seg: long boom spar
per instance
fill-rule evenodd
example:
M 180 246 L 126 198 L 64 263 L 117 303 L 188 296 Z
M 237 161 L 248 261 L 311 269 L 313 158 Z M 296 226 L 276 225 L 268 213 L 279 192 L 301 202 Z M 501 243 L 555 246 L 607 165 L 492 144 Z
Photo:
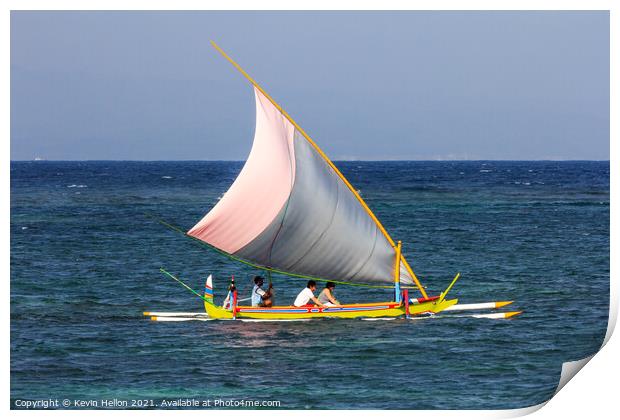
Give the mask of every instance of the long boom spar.
M 279 110 L 282 114 L 304 137 L 341 179 L 356 198 L 366 212 L 386 238 L 392 247 L 396 250 L 396 244 L 385 228 L 355 189 L 329 158 L 311 138 L 273 98 L 239 65 L 224 51 L 212 40 L 211 45 L 228 61 L 257 89 Z M 400 259 L 417 286 L 424 298 L 428 298 L 427 293 L 403 255 L 401 254 Z

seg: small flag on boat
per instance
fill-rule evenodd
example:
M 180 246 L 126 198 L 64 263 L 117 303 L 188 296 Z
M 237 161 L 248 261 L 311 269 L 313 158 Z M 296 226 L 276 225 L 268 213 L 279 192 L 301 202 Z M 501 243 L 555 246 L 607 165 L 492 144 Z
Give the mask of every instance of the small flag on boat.
M 207 279 L 205 284 L 204 295 L 205 300 L 211 302 L 209 303 L 213 303 L 213 292 L 212 275 L 209 275 Z

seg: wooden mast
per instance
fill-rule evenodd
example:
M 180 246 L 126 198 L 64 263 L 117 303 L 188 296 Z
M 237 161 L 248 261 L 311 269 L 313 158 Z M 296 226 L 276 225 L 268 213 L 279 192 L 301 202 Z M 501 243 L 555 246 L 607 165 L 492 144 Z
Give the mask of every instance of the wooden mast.
M 395 249 L 396 250 L 396 254 L 394 272 L 394 284 L 395 302 L 399 303 L 401 302 L 400 281 L 400 266 L 401 254 L 402 242 L 399 240 Z

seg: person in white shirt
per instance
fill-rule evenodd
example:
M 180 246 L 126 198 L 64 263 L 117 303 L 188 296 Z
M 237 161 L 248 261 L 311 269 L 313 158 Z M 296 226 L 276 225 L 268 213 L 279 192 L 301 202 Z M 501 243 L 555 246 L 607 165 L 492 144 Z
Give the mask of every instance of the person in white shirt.
M 321 307 L 326 307 L 314 296 L 314 292 L 316 289 L 316 282 L 312 280 L 307 282 L 307 287 L 305 288 L 299 293 L 294 302 L 294 306 L 298 307 L 307 306 L 311 300 L 315 303 L 315 306 Z

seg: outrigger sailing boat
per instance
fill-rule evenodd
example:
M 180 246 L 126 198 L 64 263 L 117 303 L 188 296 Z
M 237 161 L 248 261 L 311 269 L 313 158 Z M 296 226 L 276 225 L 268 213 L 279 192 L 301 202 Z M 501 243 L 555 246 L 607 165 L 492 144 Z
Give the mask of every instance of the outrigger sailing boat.
M 221 319 L 251 318 L 258 319 L 274 319 L 399 317 L 441 312 L 456 304 L 458 299 L 446 300 L 446 296 L 459 277 L 458 273 L 444 293 L 430 297 L 401 252 L 401 241 L 395 242 L 355 189 L 312 139 L 255 81 L 214 42 L 213 46 L 252 83 L 256 100 L 256 125 L 253 146 L 244 167 L 230 188 L 215 206 L 186 234 L 238 260 L 269 271 L 325 281 L 332 278 L 340 282 L 394 288 L 394 300 L 387 302 L 348 304 L 325 308 L 288 306 L 256 307 L 239 305 L 236 290 L 232 295 L 231 304 L 224 307 L 214 305 L 211 276 L 205 285 L 204 306 L 210 318 Z M 409 298 L 409 289 L 418 289 L 419 297 Z

